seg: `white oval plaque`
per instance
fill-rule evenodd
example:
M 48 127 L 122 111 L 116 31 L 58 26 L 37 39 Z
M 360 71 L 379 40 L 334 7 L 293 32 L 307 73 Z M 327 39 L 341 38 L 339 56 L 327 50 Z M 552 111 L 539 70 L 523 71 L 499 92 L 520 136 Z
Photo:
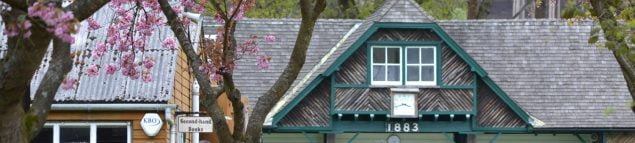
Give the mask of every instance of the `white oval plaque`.
M 146 113 L 142 119 L 141 120 L 140 124 L 145 134 L 152 137 L 158 134 L 158 133 L 161 129 L 163 124 L 161 117 L 156 113 Z

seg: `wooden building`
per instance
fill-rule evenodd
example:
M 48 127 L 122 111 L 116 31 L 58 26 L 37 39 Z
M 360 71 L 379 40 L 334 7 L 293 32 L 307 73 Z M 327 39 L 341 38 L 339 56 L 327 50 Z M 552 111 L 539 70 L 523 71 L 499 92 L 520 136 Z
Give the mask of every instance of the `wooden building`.
M 581 21 L 570 24 L 565 20 L 527 19 L 501 20 L 454 20 L 448 21 L 434 20 L 412 0 L 388 0 L 371 16 L 364 20 L 348 19 L 324 19 L 318 20 L 307 56 L 307 60 L 298 78 L 270 114 L 265 124 L 263 142 L 323 142 L 327 143 L 354 142 L 398 142 L 541 142 L 545 143 L 588 142 L 634 142 L 635 115 L 630 108 L 631 99 L 623 76 L 617 63 L 609 50 L 588 44 L 589 33 L 596 24 L 590 21 Z M 250 97 L 252 105 L 273 83 L 288 61 L 300 23 L 300 19 L 245 19 L 237 25 L 236 36 L 240 42 L 254 34 L 277 36 L 275 43 L 259 43 L 262 52 L 273 57 L 270 69 L 261 70 L 252 65 L 255 60 L 248 57 L 238 62 L 234 79 L 242 94 Z M 204 20 L 203 30 L 212 33 L 215 26 L 212 20 Z

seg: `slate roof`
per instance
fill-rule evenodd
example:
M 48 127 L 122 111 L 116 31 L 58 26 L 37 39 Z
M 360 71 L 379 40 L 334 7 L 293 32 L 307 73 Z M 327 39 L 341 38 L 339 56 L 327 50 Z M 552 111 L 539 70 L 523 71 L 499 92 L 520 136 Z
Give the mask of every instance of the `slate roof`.
M 247 39 L 252 35 L 260 36 L 271 35 L 276 36 L 276 41 L 272 43 L 268 43 L 263 41 L 258 41 L 258 45 L 261 53 L 271 56 L 270 67 L 267 69 L 259 69 L 257 65 L 256 56 L 245 56 L 241 59 L 237 61 L 237 67 L 234 71 L 234 81 L 240 90 L 242 95 L 249 97 L 251 107 L 254 107 L 258 97 L 264 94 L 275 82 L 287 64 L 296 39 L 300 23 L 300 19 L 243 19 L 237 26 L 236 39 L 239 43 Z M 319 64 L 321 59 L 345 36 L 348 31 L 362 20 L 321 19 L 316 23 L 313 36 L 307 54 L 305 63 L 297 79 L 293 84 L 292 88 L 299 84 L 306 85 L 310 80 L 305 83 L 300 81 L 310 73 L 315 65 Z M 215 31 L 218 26 L 215 22 L 208 17 L 204 21 L 203 27 L 205 35 L 212 35 L 217 33 Z M 317 74 L 309 74 L 313 79 Z
M 618 64 L 610 51 L 587 43 L 593 22 L 577 22 L 573 25 L 568 25 L 566 20 L 465 20 L 463 21 L 442 21 L 438 22 L 450 36 L 486 70 L 493 81 L 498 85 L 527 112 L 545 123 L 545 126 L 535 128 L 562 128 L 566 127 L 587 128 L 614 128 L 635 127 L 635 115 L 630 109 L 631 98 L 621 71 Z
M 550 20 L 462 20 L 460 21 L 440 21 L 436 22 L 466 51 L 488 72 L 490 77 L 516 102 L 535 119 L 546 123 L 535 128 L 635 128 L 635 115 L 628 107 L 631 100 L 621 72 L 610 52 L 587 43 L 592 22 L 579 22 L 568 26 L 566 21 Z M 407 5 L 413 0 L 388 0 L 378 11 L 366 20 L 340 20 L 349 25 L 342 27 L 332 27 L 328 29 L 339 29 L 325 35 L 321 32 L 315 32 L 313 42 L 321 43 L 323 39 L 316 39 L 316 37 L 328 37 L 331 43 L 318 46 L 311 44 L 307 61 L 294 85 L 270 113 L 269 117 L 276 113 L 315 77 L 321 74 L 375 22 L 435 22 L 417 7 Z M 245 83 L 241 90 L 248 90 L 251 104 L 255 103 L 258 97 L 268 89 L 281 72 L 289 57 L 288 53 L 282 55 L 266 73 L 259 73 L 252 68 L 240 66 L 235 77 L 240 79 L 237 84 Z M 293 44 L 294 34 L 299 26 L 297 20 L 248 19 L 240 23 L 237 33 L 238 37 L 246 37 L 245 33 L 264 33 L 274 35 L 287 35 L 290 39 L 282 38 L 290 41 L 280 43 L 275 47 L 287 47 L 289 51 Z M 350 29 L 350 35 L 346 36 L 338 46 L 336 42 Z M 316 24 L 319 26 L 339 22 L 330 20 Z M 264 45 L 261 50 L 282 52 L 282 49 L 269 49 Z M 263 81 L 245 81 L 245 79 L 259 79 Z M 271 125 L 271 118 L 264 123 Z M 315 64 L 318 59 L 323 59 L 321 63 Z M 355 22 L 360 26 L 352 26 Z M 322 27 L 315 30 L 320 31 Z
M 81 23 L 79 33 L 75 34 L 76 42 L 71 45 L 71 52 L 81 51 L 81 55 L 74 58 L 74 62 L 72 70 L 66 75 L 72 78 L 79 79 L 75 89 L 69 90 L 64 90 L 60 88 L 56 94 L 55 101 L 59 103 L 75 103 L 79 102 L 104 103 L 124 102 L 128 103 L 133 102 L 167 102 L 172 96 L 173 92 L 174 75 L 178 50 L 176 49 L 166 49 L 161 46 L 163 39 L 172 36 L 172 32 L 168 26 L 158 27 L 153 35 L 146 43 L 146 50 L 143 52 L 135 52 L 138 62 L 147 56 L 155 59 L 155 65 L 152 71 L 153 82 L 144 83 L 141 79 L 133 80 L 124 76 L 119 71 L 113 75 L 106 75 L 104 70 L 100 68 L 100 74 L 94 77 L 88 77 L 81 72 L 88 66 L 92 64 L 99 64 L 103 66 L 110 63 L 118 64 L 118 59 L 114 59 L 118 52 L 114 51 L 108 51 L 101 59 L 93 60 L 90 57 L 90 50 L 94 48 L 97 42 L 105 40 L 107 25 L 113 16 L 114 12 L 109 6 L 105 6 L 92 16 L 98 23 L 102 25 L 102 28 L 92 32 L 88 32 L 88 23 L 85 21 Z M 48 67 L 48 62 L 44 62 L 36 72 L 31 83 L 31 95 L 35 94 L 35 90 L 40 83 Z M 198 41 L 196 25 L 190 26 L 190 33 L 194 41 Z M 0 57 L 3 57 L 7 46 L 1 46 L 5 48 L 0 48 Z M 43 61 L 50 59 L 50 52 L 51 48 L 49 48 Z M 0 41 L 6 45 L 6 36 L 2 35 Z M 95 38 L 93 41 L 89 38 Z

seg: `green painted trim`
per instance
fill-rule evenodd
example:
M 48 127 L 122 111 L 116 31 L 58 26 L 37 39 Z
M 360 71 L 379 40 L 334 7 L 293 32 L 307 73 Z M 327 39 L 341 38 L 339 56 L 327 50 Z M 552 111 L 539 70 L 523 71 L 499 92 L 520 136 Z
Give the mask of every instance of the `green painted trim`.
M 360 132 L 361 133 L 386 133 L 386 121 L 336 121 L 332 129 L 333 132 L 352 133 Z M 451 132 L 467 132 L 471 131 L 468 122 L 460 122 L 456 121 L 454 122 L 450 122 L 442 121 L 444 122 L 424 121 L 418 121 L 419 127 L 419 132 L 407 132 L 410 133 L 428 133 Z
M 578 138 L 581 143 L 587 143 L 579 134 L 575 133 L 574 135 Z
M 528 132 L 527 128 L 482 128 L 476 127 L 478 128 L 474 128 L 473 131 L 482 132 Z
M 478 76 L 474 76 L 473 83 L 473 111 L 475 115 L 478 115 L 478 92 L 477 94 L 478 90 Z M 476 120 L 475 118 L 476 118 L 475 116 L 474 119 L 472 120 Z M 471 72 L 474 73 L 475 75 L 475 72 Z M 476 127 L 475 125 L 474 127 Z
M 435 55 L 436 59 L 435 67 L 436 77 L 436 84 L 439 85 L 445 85 L 445 83 L 443 81 L 442 75 L 443 61 L 442 56 L 443 58 L 443 52 L 442 47 L 440 43 L 437 43 L 436 46 L 435 51 L 436 51 Z
M 406 77 L 407 67 L 406 54 L 407 48 L 405 46 L 401 46 L 400 48 L 401 54 L 401 71 L 400 73 L 402 77 L 401 76 L 402 85 L 406 85 L 406 81 L 407 81 Z M 370 67 L 367 67 L 367 70 L 370 70 Z M 366 57 L 370 57 L 372 55 L 369 55 Z
M 348 140 L 348 143 L 352 143 L 357 137 L 359 134 L 359 132 L 357 132 L 352 138 Z
M 527 124 L 529 125 L 529 120 L 528 122 L 529 115 L 514 101 L 496 84 L 495 84 L 493 80 L 492 80 L 488 77 L 483 77 L 482 79 L 486 85 L 490 87 L 496 94 L 499 98 L 503 100 L 516 114 Z
M 367 44 L 372 45 L 385 45 L 394 46 L 392 45 L 399 46 L 411 46 L 428 45 L 440 45 L 441 42 L 437 41 L 366 41 Z
M 325 131 L 329 131 L 332 129 L 328 127 L 278 127 L 276 128 L 272 128 L 271 131 L 274 132 L 310 132 Z
M 336 85 L 335 76 L 336 78 L 335 74 L 330 76 L 331 81 L 330 84 L 331 84 L 330 89 L 330 111 L 329 109 L 330 114 L 333 114 L 333 112 L 335 109 L 336 92 L 336 88 L 337 84 Z
M 474 87 L 474 85 L 443 85 L 441 86 L 440 87 L 440 88 L 445 89 L 473 89 Z
M 305 133 L 307 132 L 302 132 L 303 136 L 311 143 L 318 143 L 316 142 Z
M 369 85 L 363 84 L 336 84 L 332 87 L 337 88 L 369 88 Z
M 325 77 L 322 75 L 318 75 L 314 80 L 310 82 L 310 83 L 306 88 L 302 89 L 300 93 L 293 99 L 292 99 L 290 103 L 281 110 L 273 116 L 273 120 L 272 125 L 278 125 L 276 124 L 294 108 L 304 97 L 308 95 L 308 93 L 318 85 L 322 82 Z
M 608 136 L 607 132 L 603 132 L 601 133 L 602 139 L 601 137 L 602 141 L 600 142 L 604 143 L 608 143 Z
M 348 111 L 334 110 L 334 114 L 366 114 L 385 115 L 389 115 L 390 113 L 390 111 Z M 437 114 L 442 115 L 451 115 L 449 114 L 462 115 L 469 114 L 472 116 L 475 114 L 471 111 L 466 111 L 448 112 L 437 111 L 429 112 L 419 111 L 419 114 L 417 115 L 433 115 Z
M 490 141 L 490 143 L 496 143 L 496 141 L 501 134 L 500 131 L 498 134 L 493 137 Z
M 370 56 L 371 54 L 372 47 L 369 45 L 367 45 L 366 48 L 366 54 L 367 70 L 366 81 L 366 85 L 370 85 L 373 79 L 371 78 L 372 70 L 371 72 L 370 68 L 372 65 L 372 60 Z

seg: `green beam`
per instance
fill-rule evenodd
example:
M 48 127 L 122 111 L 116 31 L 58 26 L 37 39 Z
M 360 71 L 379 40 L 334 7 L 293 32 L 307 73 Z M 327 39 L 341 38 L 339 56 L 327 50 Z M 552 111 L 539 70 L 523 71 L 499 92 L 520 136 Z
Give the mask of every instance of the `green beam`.
M 348 143 L 352 143 L 357 137 L 359 134 L 359 132 L 357 132 L 352 138 L 348 140 Z
M 500 132 L 494 136 L 490 141 L 490 143 L 496 143 L 496 141 L 501 134 Z
M 454 140 L 452 135 L 449 135 L 449 133 L 443 133 L 443 134 L 446 138 L 448 142 L 449 143 L 454 143 Z
M 445 89 L 473 89 L 474 87 L 474 85 L 441 85 L 440 88 Z
M 377 45 L 396 46 L 413 46 L 430 45 L 437 45 L 441 43 L 440 41 L 366 41 L 367 44 L 372 45 Z
M 334 84 L 334 86 L 332 87 L 337 88 L 369 88 L 369 85 L 365 84 Z
M 574 135 L 578 138 L 581 143 L 587 143 L 580 135 L 580 134 L 575 133 Z

